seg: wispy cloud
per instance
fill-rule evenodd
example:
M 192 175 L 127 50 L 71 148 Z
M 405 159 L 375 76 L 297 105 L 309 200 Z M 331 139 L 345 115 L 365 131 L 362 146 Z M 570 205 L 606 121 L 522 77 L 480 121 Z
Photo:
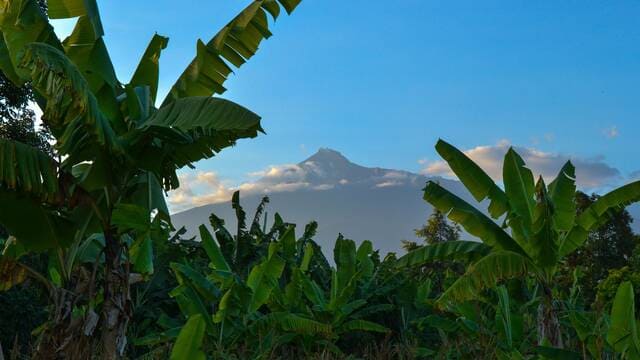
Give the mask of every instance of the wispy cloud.
M 611 139 L 615 138 L 619 136 L 619 131 L 616 125 L 612 126 L 603 130 L 604 135 L 608 138 Z
M 608 186 L 622 179 L 620 172 L 606 163 L 603 157 L 583 158 L 563 154 L 546 152 L 533 148 L 513 146 L 517 153 L 524 158 L 525 162 L 536 175 L 542 175 L 546 180 L 553 179 L 566 161 L 571 160 L 576 168 L 576 176 L 578 185 L 585 189 L 595 189 Z M 496 181 L 502 181 L 502 165 L 504 156 L 511 145 L 508 140 L 503 140 L 494 145 L 478 146 L 464 151 L 464 153 L 472 159 Z M 437 161 L 427 164 L 422 173 L 426 175 L 436 175 L 452 177 L 454 175 L 446 162 L 442 161 Z

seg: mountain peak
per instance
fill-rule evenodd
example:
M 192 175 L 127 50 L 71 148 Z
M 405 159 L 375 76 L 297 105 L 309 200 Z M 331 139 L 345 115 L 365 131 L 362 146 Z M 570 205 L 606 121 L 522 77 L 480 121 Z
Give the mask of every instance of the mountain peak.
M 313 162 L 318 164 L 339 163 L 348 164 L 352 164 L 343 154 L 338 151 L 328 148 L 320 148 L 316 153 L 307 159 L 300 163 L 303 164 L 310 162 Z

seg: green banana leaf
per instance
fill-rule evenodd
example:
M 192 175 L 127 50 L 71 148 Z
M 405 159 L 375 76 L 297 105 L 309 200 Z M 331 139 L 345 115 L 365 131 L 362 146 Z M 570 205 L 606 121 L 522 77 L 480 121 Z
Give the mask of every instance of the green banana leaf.
M 506 251 L 494 251 L 477 262 L 469 266 L 466 272 L 453 283 L 441 296 L 437 302 L 441 305 L 451 301 L 456 301 L 460 302 L 473 299 L 481 290 L 494 287 L 501 281 L 517 277 L 526 275 L 529 267 L 529 261 L 522 255 L 514 252 Z
M 553 225 L 553 212 L 554 206 L 549 197 L 542 177 L 540 177 L 536 186 L 536 203 L 533 214 L 532 222 L 532 240 L 529 245 L 535 255 L 532 257 L 535 263 L 546 269 L 552 268 L 556 266 L 558 259 L 559 246 L 558 241 L 558 235 Z
M 442 187 L 438 184 L 430 181 L 424 189 L 424 199 L 433 206 L 445 214 L 448 214 L 449 219 L 461 225 L 468 233 L 481 239 L 486 245 L 502 249 L 516 252 L 525 255 L 526 253 L 519 244 L 506 233 L 499 225 L 463 200 Z
M 509 205 L 508 200 L 503 190 L 495 184 L 495 182 L 474 162 L 470 159 L 462 152 L 448 143 L 440 139 L 435 146 L 436 150 L 443 159 L 447 162 L 449 166 L 459 179 L 479 203 L 488 197 L 490 200 L 489 213 L 495 220 L 509 210 Z
M 533 211 L 535 203 L 534 197 L 535 191 L 534 181 L 532 172 L 526 166 L 522 158 L 510 147 L 504 158 L 503 173 L 503 178 L 506 196 L 509 200 L 511 211 L 510 217 L 516 214 L 522 226 L 520 229 L 514 229 L 522 232 L 522 237 L 528 239 L 531 233 L 530 228 L 532 223 Z
M 96 153 L 106 150 L 116 153 L 123 153 L 122 149 L 109 122 L 101 112 L 96 99 L 89 89 L 86 81 L 79 71 L 62 52 L 48 45 L 41 43 L 33 43 L 26 47 L 20 66 L 31 70 L 30 77 L 34 88 L 48 101 L 47 106 L 44 110 L 44 118 L 57 140 L 56 147 L 61 155 L 70 154 L 62 165 L 71 166 L 86 160 L 92 160 Z
M 201 315 L 198 314 L 190 317 L 185 325 L 180 332 L 171 353 L 170 360 L 183 360 L 187 359 L 200 360 L 206 360 L 206 356 L 202 349 L 206 326 L 205 322 Z
M 97 38 L 103 36 L 104 32 L 102 25 L 96 0 L 47 0 L 47 6 L 48 16 L 52 19 L 64 19 L 85 16 L 89 19 L 92 26 L 92 30 Z
M 602 196 L 581 213 L 576 220 L 576 224 L 567 235 L 562 242 L 560 253 L 563 256 L 570 254 L 583 244 L 586 240 L 589 232 L 607 218 L 609 212 L 613 210 L 618 210 L 635 202 L 640 201 L 640 181 L 635 181 L 614 190 Z
M 421 247 L 401 257 L 396 263 L 396 267 L 400 268 L 425 264 L 437 260 L 466 260 L 486 255 L 492 248 L 480 242 L 470 241 L 450 241 Z
M 134 87 L 139 86 L 148 86 L 150 90 L 150 94 L 152 103 L 155 103 L 158 88 L 159 76 L 159 61 L 162 50 L 167 47 L 169 40 L 168 38 L 155 34 L 150 42 L 141 59 L 135 71 L 129 84 Z
M 278 255 L 274 254 L 269 257 L 259 264 L 253 267 L 247 279 L 247 286 L 253 291 L 249 303 L 249 311 L 252 312 L 256 311 L 267 302 L 273 289 L 278 286 L 278 282 L 281 276 L 285 266 L 285 262 Z
M 185 166 L 191 166 L 194 162 L 214 156 L 218 152 L 227 147 L 234 145 L 237 140 L 243 138 L 255 138 L 261 130 L 260 123 L 260 117 L 247 109 L 227 100 L 204 97 L 192 97 L 175 101 L 163 107 L 154 114 L 137 129 L 126 136 L 127 141 L 133 153 L 141 164 L 150 170 L 163 176 L 165 190 L 176 189 L 179 185 L 175 170 Z M 157 144 L 160 139 L 162 144 Z
M 554 222 L 554 226 L 557 231 L 570 231 L 574 223 L 576 215 L 575 192 L 576 194 L 575 173 L 575 168 L 569 160 L 562 168 L 556 178 L 550 183 L 548 188 L 551 201 L 554 205 L 554 211 L 553 216 Z
M 2 33 L 3 43 L 0 47 L 2 60 L 0 64 L 2 72 L 15 84 L 19 86 L 30 80 L 28 69 L 19 67 L 20 57 L 25 48 L 30 44 L 36 42 L 46 43 L 57 49 L 62 51 L 62 46 L 47 18 L 42 12 L 36 0 L 11 1 L 3 0 L 0 4 L 2 8 L 2 12 L 0 12 L 0 32 Z
M 226 25 L 210 40 L 206 44 L 198 39 L 196 56 L 178 79 L 163 102 L 163 106 L 182 98 L 193 96 L 204 96 L 208 97 L 214 94 L 221 94 L 226 90 L 223 85 L 232 70 L 229 63 L 238 68 L 255 54 L 262 40 L 271 36 L 266 13 L 270 13 L 274 19 L 279 15 L 281 5 L 290 14 L 302 0 L 253 0 L 251 4 Z
M 212 264 L 215 269 L 229 272 L 231 269 L 225 258 L 222 253 L 218 245 L 213 238 L 211 234 L 204 224 L 199 227 L 199 228 L 202 245 Z
M 620 354 L 626 354 L 628 359 L 640 359 L 640 340 L 637 327 L 637 321 L 635 315 L 635 308 L 634 291 L 631 282 L 625 281 L 619 287 L 616 293 L 612 307 L 611 314 L 611 323 L 607 335 L 607 342 Z

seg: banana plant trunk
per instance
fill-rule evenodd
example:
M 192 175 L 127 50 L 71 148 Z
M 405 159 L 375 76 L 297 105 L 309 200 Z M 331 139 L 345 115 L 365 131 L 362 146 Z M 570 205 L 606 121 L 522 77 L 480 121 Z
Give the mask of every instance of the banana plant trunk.
M 91 353 L 91 344 L 90 339 L 83 334 L 83 329 L 84 321 L 73 320 L 73 308 L 78 298 L 74 292 L 63 288 L 55 288 L 50 295 L 53 303 L 51 309 L 50 318 L 35 352 L 34 358 L 44 360 L 69 358 L 70 359 L 79 359 L 88 357 Z
M 552 347 L 563 348 L 562 337 L 558 315 L 558 312 L 554 304 L 552 293 L 550 287 L 544 286 L 544 292 L 541 303 L 538 308 L 537 320 L 538 336 L 538 345 L 545 345 L 545 341 L 548 341 Z
M 131 303 L 129 289 L 128 272 L 126 266 L 121 260 L 123 251 L 123 247 L 118 238 L 115 229 L 112 228 L 104 232 L 105 240 L 105 266 L 104 289 L 104 301 L 102 314 L 103 322 L 103 332 L 102 336 L 103 352 L 103 359 L 108 360 L 114 360 L 121 357 L 127 344 L 126 331 L 130 317 L 131 311 Z

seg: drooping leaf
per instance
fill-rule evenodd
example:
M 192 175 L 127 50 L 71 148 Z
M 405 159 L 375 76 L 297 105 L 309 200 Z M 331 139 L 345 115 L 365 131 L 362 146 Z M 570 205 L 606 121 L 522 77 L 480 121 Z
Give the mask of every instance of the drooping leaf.
M 434 182 L 428 182 L 424 192 L 424 199 L 433 206 L 445 214 L 448 214 L 449 219 L 461 225 L 468 233 L 481 239 L 486 245 L 525 254 L 525 251 L 497 224 L 472 206 L 466 202 Z
M 437 260 L 463 260 L 471 258 L 478 257 L 485 255 L 490 251 L 490 247 L 480 242 L 470 241 L 449 241 L 420 247 L 420 248 L 410 252 L 399 259 L 395 265 L 399 268 L 420 265 Z
M 182 360 L 186 359 L 201 360 L 206 360 L 206 356 L 202 349 L 206 325 L 205 321 L 200 314 L 190 317 L 185 325 L 180 332 L 171 353 L 170 360 Z
M 453 146 L 442 140 L 438 140 L 435 148 L 440 155 L 448 164 L 451 169 L 474 197 L 479 203 L 488 197 L 490 199 L 489 212 L 494 219 L 498 218 L 506 212 L 509 208 L 508 200 L 503 190 L 495 184 L 495 182 L 474 162 L 462 152 Z
M 191 166 L 196 161 L 211 157 L 226 147 L 234 145 L 238 139 L 256 137 L 258 132 L 262 130 L 260 126 L 260 117 L 248 110 L 230 101 L 215 98 L 193 97 L 179 100 L 161 108 L 135 131 L 130 133 L 126 138 L 142 167 L 162 176 L 165 189 L 169 190 L 177 188 L 179 184 L 175 170 L 185 166 Z
M 451 301 L 462 301 L 471 299 L 484 289 L 495 287 L 499 281 L 513 278 L 527 274 L 528 268 L 528 260 L 520 254 L 508 251 L 494 251 L 469 267 L 466 272 L 453 283 L 441 296 L 437 301 L 442 304 Z
M 61 195 L 59 187 L 58 174 L 58 165 L 50 156 L 30 146 L 14 141 L 0 138 L 0 191 L 14 191 L 32 196 L 37 199 L 52 203 L 58 200 Z
M 255 0 L 244 9 L 231 21 L 226 25 L 207 43 L 198 40 L 196 56 L 176 82 L 163 102 L 163 106 L 178 99 L 193 96 L 209 96 L 222 93 L 226 90 L 223 85 L 232 70 L 231 65 L 239 67 L 255 54 L 261 41 L 271 36 L 267 15 L 268 11 L 274 18 L 278 16 L 281 5 L 290 14 L 302 0 Z
M 47 99 L 47 105 L 44 111 L 43 119 L 50 128 L 57 140 L 56 147 L 61 154 L 70 154 L 63 164 L 73 165 L 86 160 L 92 160 L 95 153 L 106 150 L 118 153 L 122 150 L 108 121 L 101 112 L 96 99 L 89 89 L 87 83 L 78 70 L 66 57 L 63 53 L 48 45 L 41 43 L 34 43 L 27 46 L 19 67 L 30 70 L 33 87 L 43 96 Z
M 589 232 L 602 222 L 611 212 L 619 210 L 635 202 L 640 201 L 640 181 L 636 181 L 613 190 L 602 196 L 581 213 L 576 220 L 576 224 L 565 238 L 562 244 L 560 254 L 565 256 L 573 252 L 585 242 Z
M 0 64 L 2 72 L 9 77 L 12 82 L 19 86 L 30 80 L 29 71 L 26 69 L 19 69 L 20 57 L 25 48 L 30 44 L 36 42 L 46 43 L 54 47 L 59 50 L 62 50 L 62 46 L 47 18 L 41 10 L 36 0 L 24 0 L 22 1 L 3 1 L 0 16 L 0 31 L 3 37 L 2 55 Z

